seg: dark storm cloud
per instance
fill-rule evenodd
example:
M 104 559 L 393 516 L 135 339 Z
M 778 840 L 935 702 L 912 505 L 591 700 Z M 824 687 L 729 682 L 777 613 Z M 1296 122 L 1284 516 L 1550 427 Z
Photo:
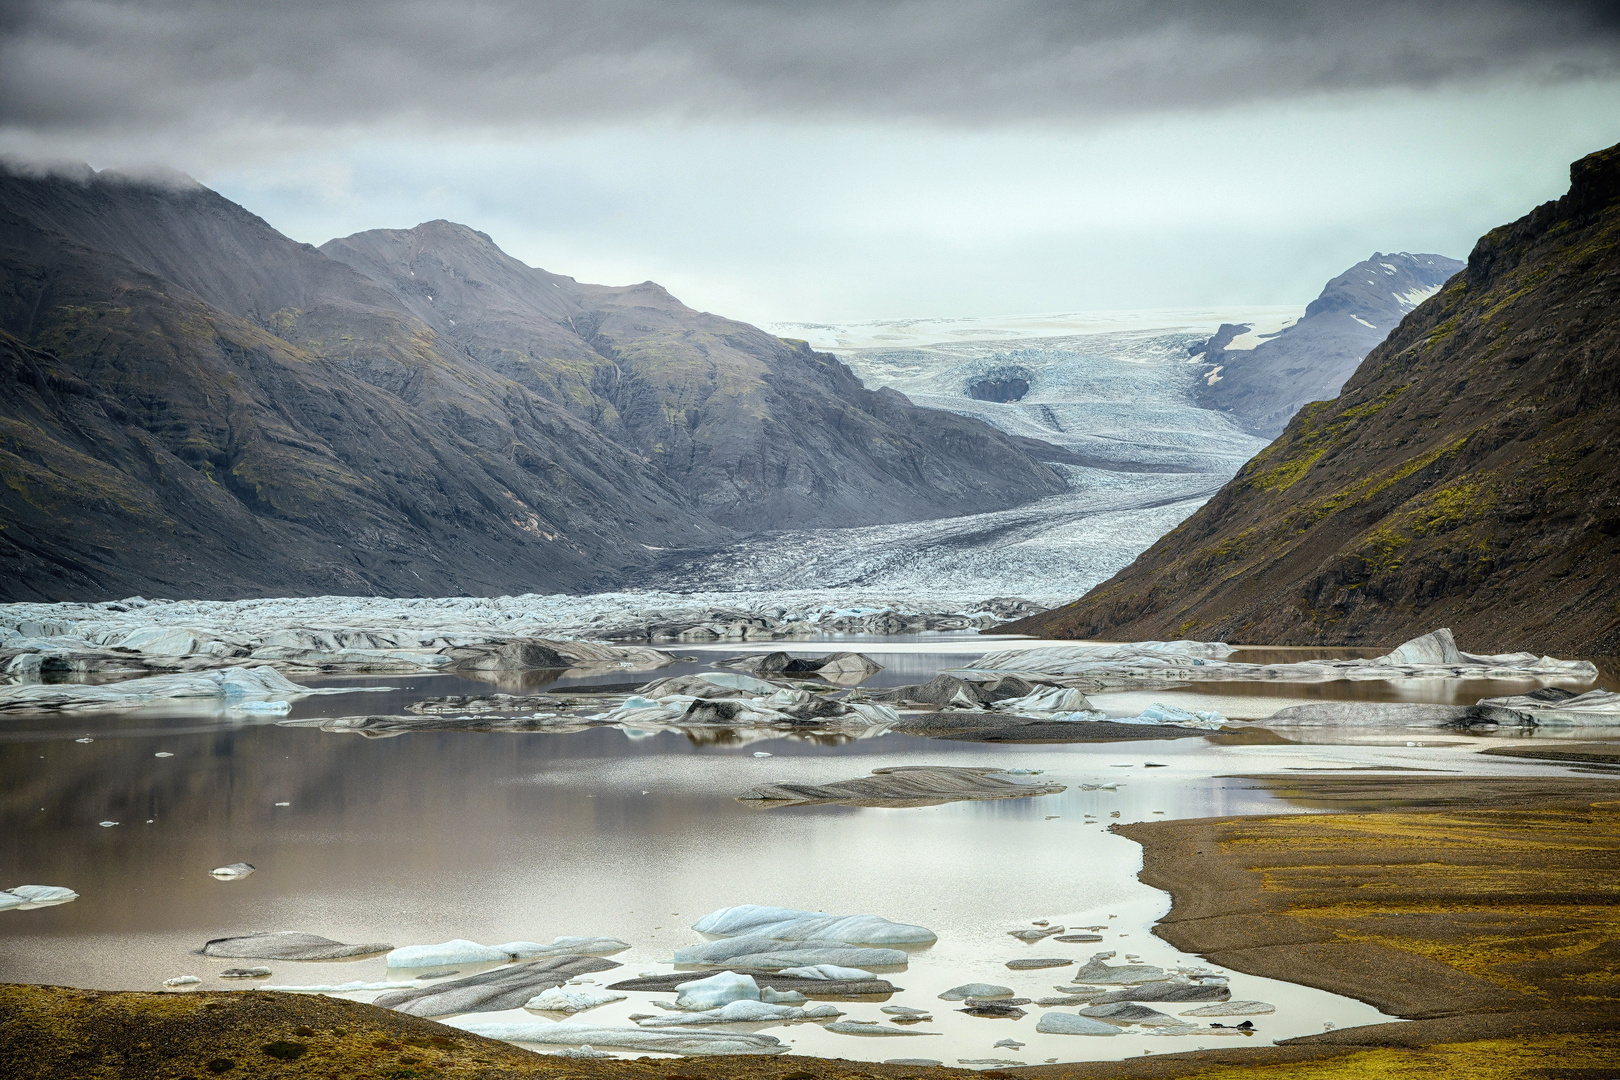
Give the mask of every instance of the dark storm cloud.
M 1322 92 L 1439 85 L 1522 77 L 1557 80 L 1617 74 L 1620 30 L 1613 4 L 1424 0 L 1401 2 L 1044 2 L 1025 0 L 853 3 L 838 0 L 512 3 L 490 0 L 446 3 L 159 0 L 14 0 L 0 12 L 0 124 L 41 133 L 206 129 L 219 122 L 337 126 L 393 119 L 483 129 L 534 123 L 657 115 L 931 119 L 969 123 L 1094 116 L 1251 102 Z

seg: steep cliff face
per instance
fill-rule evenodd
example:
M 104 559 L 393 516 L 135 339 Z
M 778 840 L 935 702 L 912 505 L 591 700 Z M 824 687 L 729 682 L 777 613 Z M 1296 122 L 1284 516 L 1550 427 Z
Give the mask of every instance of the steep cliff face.
M 1411 314 L 1363 363 L 1336 400 L 1309 405 L 1209 503 L 1120 573 L 1075 603 L 1015 625 L 1021 632 L 1084 638 L 1204 638 L 1244 643 L 1385 645 L 1446 624 L 1470 650 L 1526 649 L 1604 655 L 1620 652 L 1620 146 L 1575 162 L 1568 195 L 1480 238 L 1463 273 Z
M 0 599 L 104 599 L 138 592 L 190 596 L 380 592 L 406 595 L 581 590 L 629 583 L 658 547 L 707 545 L 780 524 L 862 524 L 1006 507 L 1062 489 L 1058 475 L 991 428 L 865 391 L 840 363 L 736 323 L 688 310 L 651 282 L 618 290 L 578 284 L 511 261 L 480 233 L 444 222 L 416 231 L 417 268 L 372 260 L 365 271 L 287 238 L 228 199 L 182 179 L 162 184 L 106 174 L 31 176 L 0 172 L 0 320 L 6 364 L 17 372 L 0 401 Z
M 1409 312 L 1438 291 L 1444 282 L 1463 268 L 1464 263 L 1438 254 L 1377 253 L 1331 280 L 1298 321 L 1255 342 L 1245 326 L 1228 324 L 1193 353 L 1212 365 L 1200 389 L 1199 403 L 1230 415 L 1249 431 L 1270 439 L 1278 435 L 1303 405 L 1335 396 L 1371 349 L 1381 343 Z M 1250 348 L 1233 347 L 1233 337 Z

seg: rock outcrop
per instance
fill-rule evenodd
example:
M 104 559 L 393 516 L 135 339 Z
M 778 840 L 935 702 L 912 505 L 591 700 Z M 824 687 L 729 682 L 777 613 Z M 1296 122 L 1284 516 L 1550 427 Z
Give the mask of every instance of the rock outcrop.
M 1328 645 L 1391 644 L 1435 625 L 1449 625 L 1470 648 L 1606 655 L 1620 651 L 1620 146 L 1574 162 L 1569 193 L 1479 240 L 1463 273 L 1414 311 L 1362 364 L 1336 400 L 1311 404 L 1204 507 L 1123 570 L 1077 602 L 1005 628 L 1043 636 L 1114 639 L 1194 637 L 1256 643 Z

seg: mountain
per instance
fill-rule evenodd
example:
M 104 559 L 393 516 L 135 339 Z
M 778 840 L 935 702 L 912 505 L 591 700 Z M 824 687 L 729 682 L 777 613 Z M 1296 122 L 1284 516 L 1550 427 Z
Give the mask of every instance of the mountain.
M 1336 400 L 1310 404 L 1212 500 L 1122 571 L 1075 603 L 1012 625 L 1007 630 L 1049 636 L 1116 639 L 1193 638 L 1251 643 L 1384 646 L 1447 625 L 1468 648 L 1606 655 L 1620 651 L 1620 149 L 1619 145 L 1573 163 L 1568 194 L 1479 239 L 1462 274 L 1410 314 L 1362 363 Z
M 689 309 L 652 281 L 625 287 L 589 285 L 527 266 L 507 255 L 482 233 L 443 220 L 406 230 L 375 230 L 328 242 L 319 250 L 367 275 L 414 315 L 483 365 L 566 409 L 651 463 L 708 518 L 741 530 L 892 523 L 1006 507 L 1065 490 L 1053 471 L 1030 463 L 1025 447 L 979 422 L 944 411 L 915 408 L 901 393 L 868 391 L 841 361 L 739 322 Z
M 1403 318 L 1465 266 L 1461 261 L 1434 254 L 1375 254 L 1330 281 L 1298 321 L 1273 334 L 1257 335 L 1245 324 L 1222 324 L 1216 335 L 1188 351 L 1210 365 L 1197 399 L 1204 407 L 1228 413 L 1250 432 L 1273 439 L 1305 404 L 1334 397 L 1371 349 L 1384 340 Z
M 0 172 L 0 362 L 7 374 L 0 411 L 0 599 L 105 599 L 135 592 L 226 597 L 377 592 L 406 595 L 578 590 L 625 584 L 663 547 L 710 545 L 777 525 L 773 512 L 799 523 L 867 524 L 1008 507 L 1064 489 L 1058 474 L 985 424 L 915 408 L 900 395 L 867 393 L 836 360 L 732 322 L 689 310 L 651 283 L 620 290 L 581 285 L 521 266 L 471 229 L 437 223 L 418 230 L 417 258 L 466 289 L 457 319 L 369 264 L 382 280 L 282 235 L 243 208 L 186 178 L 139 179 L 85 170 L 77 176 Z M 511 274 L 527 291 L 500 295 L 493 276 L 467 277 L 469 251 Z M 500 332 L 511 332 L 527 360 L 487 347 Z M 572 296 L 547 308 L 541 287 Z M 364 235 L 340 243 L 350 255 L 365 247 Z

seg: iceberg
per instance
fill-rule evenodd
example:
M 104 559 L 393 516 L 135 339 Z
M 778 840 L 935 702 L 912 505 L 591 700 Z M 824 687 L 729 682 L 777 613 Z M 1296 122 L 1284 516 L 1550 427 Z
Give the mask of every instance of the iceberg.
M 463 939 L 456 939 L 435 945 L 409 946 L 392 950 L 386 958 L 386 966 L 392 968 L 436 967 L 452 965 L 575 955 L 609 954 L 630 948 L 629 944 L 618 939 L 605 937 L 557 937 L 550 945 L 525 941 L 516 941 L 490 946 Z
M 926 927 L 895 922 L 873 915 L 836 916 L 794 909 L 749 904 L 720 909 L 692 923 L 692 929 L 712 936 L 729 937 L 745 935 L 772 938 L 780 941 L 835 940 L 839 942 L 865 945 L 932 944 L 938 937 Z
M 681 1009 L 702 1011 L 716 1009 L 736 1001 L 745 1000 L 761 1000 L 760 990 L 753 977 L 726 971 L 704 978 L 682 983 L 675 988 L 677 993 L 676 1004 Z
M 435 1017 L 459 1013 L 500 1011 L 522 1007 L 543 991 L 563 984 L 582 975 L 617 968 L 620 964 L 603 958 L 575 955 L 530 961 L 502 967 L 447 982 L 439 982 L 385 994 L 373 1003 L 379 1006 L 421 1017 Z
M 79 898 L 79 894 L 70 889 L 58 886 L 22 885 L 0 892 L 0 910 L 26 910 L 71 902 Z
M 786 1022 L 828 1018 L 842 1015 L 842 1011 L 827 1003 L 804 1007 L 786 1004 L 776 1004 L 755 1000 L 732 1000 L 721 1007 L 704 1011 L 676 1014 L 639 1021 L 644 1028 L 738 1022 Z
M 570 990 L 559 987 L 552 987 L 524 1003 L 523 1007 L 530 1010 L 559 1012 L 573 1014 L 613 1002 L 625 1000 L 627 996 L 623 994 L 585 990 Z
M 1036 1029 L 1038 1033 L 1095 1036 L 1112 1036 L 1121 1034 L 1121 1027 L 1091 1017 L 1055 1011 L 1049 1011 L 1042 1014 L 1037 1022 Z
M 820 980 L 853 981 L 873 979 L 874 975 L 870 972 L 858 968 L 844 967 L 828 964 L 796 967 L 780 969 L 779 975 Z
M 18 683 L 0 687 L 0 712 L 31 710 L 84 710 L 104 708 L 128 708 L 183 699 L 212 699 L 234 707 L 248 704 L 254 699 L 298 697 L 308 695 L 390 690 L 386 687 L 345 687 L 311 688 L 294 683 L 270 666 L 236 666 L 212 670 L 152 676 L 102 684 L 56 683 Z
M 227 958 L 298 960 L 327 960 L 369 955 L 390 950 L 392 946 L 386 943 L 349 945 L 313 934 L 283 931 L 213 939 L 205 943 L 201 951 L 203 955 Z
M 840 941 L 828 940 L 786 941 L 753 935 L 744 937 L 728 938 L 680 948 L 674 951 L 673 963 L 679 964 L 724 965 L 730 967 L 752 967 L 775 971 L 785 968 L 826 964 L 863 968 L 907 965 L 909 955 L 898 949 L 859 947 Z
M 789 1046 L 773 1036 L 730 1032 L 671 1032 L 651 1031 L 638 1027 L 601 1027 L 570 1023 L 524 1022 L 502 1022 L 455 1016 L 442 1022 L 457 1029 L 488 1038 L 514 1042 L 577 1047 L 588 1046 L 691 1055 L 775 1055 L 788 1052 Z

